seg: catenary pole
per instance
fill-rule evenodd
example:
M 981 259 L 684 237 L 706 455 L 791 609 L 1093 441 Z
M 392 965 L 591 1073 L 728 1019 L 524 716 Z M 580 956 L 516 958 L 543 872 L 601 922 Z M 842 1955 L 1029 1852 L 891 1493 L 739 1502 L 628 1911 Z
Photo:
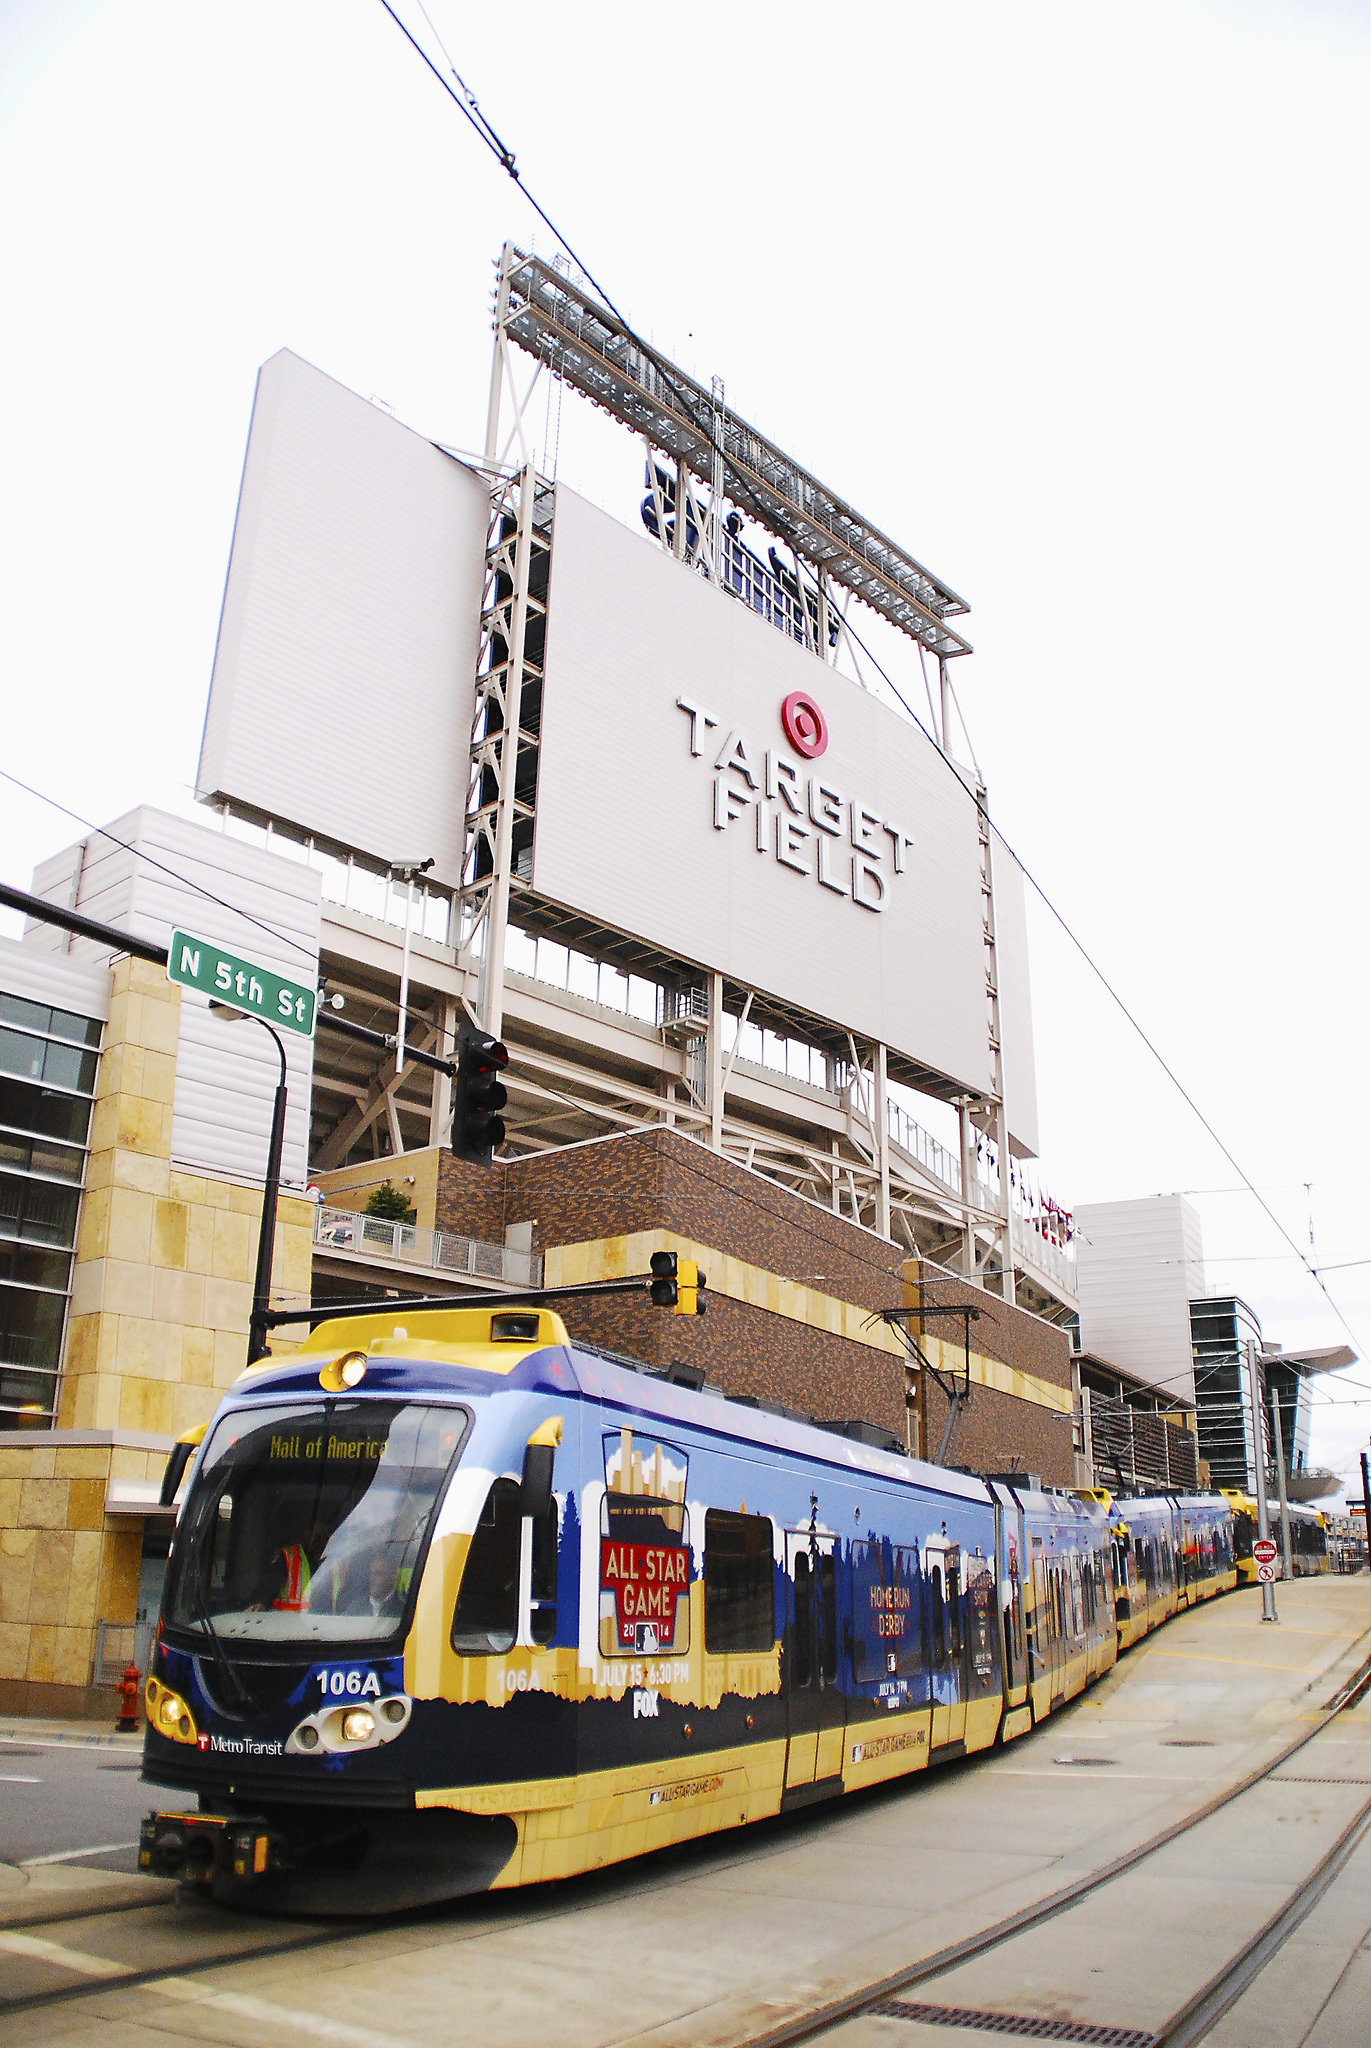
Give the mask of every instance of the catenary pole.
M 1371 1571 L 1371 1462 L 1368 1458 L 1368 1453 L 1364 1450 L 1360 1456 L 1360 1461 L 1366 1522 L 1367 1550 L 1367 1568 Z
M 1246 1348 L 1250 1385 L 1250 1408 L 1253 1430 L 1253 1464 L 1258 1512 L 1258 1535 L 1264 1541 L 1269 1541 L 1270 1534 L 1264 1451 L 1264 1402 L 1262 1397 L 1261 1372 L 1255 1341 L 1247 1340 Z M 1271 1583 L 1262 1582 L 1263 1623 L 1277 1622 L 1274 1587 Z
M 1283 1560 L 1283 1575 L 1287 1580 L 1294 1579 L 1290 1518 L 1289 1516 L 1282 1430 L 1278 1391 L 1273 1385 L 1271 1392 L 1274 1437 L 1275 1463 L 1280 1511 Z

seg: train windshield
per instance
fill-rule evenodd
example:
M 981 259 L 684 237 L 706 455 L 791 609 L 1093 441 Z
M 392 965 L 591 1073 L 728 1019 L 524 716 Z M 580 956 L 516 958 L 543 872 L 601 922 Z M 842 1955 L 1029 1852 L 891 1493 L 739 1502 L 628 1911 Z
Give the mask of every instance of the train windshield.
M 170 1627 L 230 1640 L 269 1643 L 379 1641 L 397 1636 L 410 1602 L 411 1584 L 446 1477 L 453 1467 L 471 1421 L 466 1410 L 401 1401 L 343 1400 L 323 1404 L 228 1414 L 220 1421 L 209 1443 L 177 1536 L 164 1612 Z

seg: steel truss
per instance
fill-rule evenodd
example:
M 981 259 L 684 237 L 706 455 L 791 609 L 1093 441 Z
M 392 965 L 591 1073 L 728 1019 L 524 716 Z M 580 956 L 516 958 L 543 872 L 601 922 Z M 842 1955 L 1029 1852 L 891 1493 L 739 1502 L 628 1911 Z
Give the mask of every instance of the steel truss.
M 515 400 L 515 422 L 502 452 L 509 453 L 516 436 L 528 461 L 522 418 L 532 388 L 519 400 L 508 346 L 513 343 L 678 464 L 677 506 L 683 513 L 687 476 L 709 487 L 710 501 L 699 530 L 709 541 L 703 565 L 718 578 L 723 500 L 727 497 L 812 567 L 821 587 L 835 583 L 850 591 L 941 660 L 971 653 L 971 645 L 946 622 L 970 609 L 957 593 L 749 424 L 725 409 L 719 382 L 709 391 L 650 349 L 566 269 L 504 245 L 496 288 L 497 384 L 492 384 L 492 404 L 498 419 L 498 393 L 507 388 Z M 501 457 L 497 431 L 488 431 L 487 456 Z M 684 548 L 685 518 L 678 515 L 675 546 Z
M 499 1036 L 503 1017 L 503 964 L 513 870 L 532 844 L 553 495 L 530 464 L 500 479 L 493 487 L 475 687 L 458 926 L 458 956 L 481 961 L 479 1012 L 483 1028 Z
M 547 1151 L 590 1137 L 667 1126 L 945 1269 L 1015 1296 L 1008 1135 L 1004 1112 L 991 836 L 981 777 L 960 768 L 979 813 L 990 1084 L 973 1097 L 952 1098 L 947 1080 L 898 1062 L 897 1077 L 958 1103 L 961 1127 L 961 1191 L 942 1183 L 890 1136 L 886 1047 L 861 1047 L 835 1025 L 788 1014 L 770 997 L 728 986 L 735 1042 L 724 1047 L 724 977 L 665 956 L 628 934 L 600 929 L 537 895 L 531 881 L 554 488 L 534 471 L 530 402 L 545 368 L 642 437 L 659 541 L 698 571 L 724 584 L 734 542 L 723 514 L 728 500 L 777 537 L 790 556 L 805 646 L 827 659 L 829 634 L 845 624 L 829 593 L 856 594 L 937 658 L 942 689 L 939 741 L 949 756 L 949 660 L 971 649 L 946 621 L 967 612 L 963 599 L 724 406 L 721 382 L 706 390 L 648 349 L 562 267 L 505 246 L 497 271 L 492 372 L 483 466 L 492 492 L 469 764 L 465 848 L 457 921 L 458 964 L 479 977 L 474 1011 L 485 1029 L 512 1039 L 510 1150 Z M 685 1011 L 663 1019 L 654 1061 L 637 1061 L 628 1042 L 607 1055 L 576 1041 L 575 1025 L 535 1026 L 526 991 L 506 984 L 506 938 L 510 922 L 654 979 L 671 995 L 692 998 Z M 735 1076 L 740 1027 L 750 1016 L 819 1046 L 830 1061 L 830 1103 L 846 1089 L 846 1117 L 835 1130 L 830 1109 L 806 1121 L 805 1100 L 758 1106 L 756 1073 Z M 972 1120 L 996 1138 L 1001 1164 L 1000 1212 L 977 1203 L 970 1156 Z M 398 1133 L 398 1077 L 384 1073 L 356 1102 L 352 1126 Z M 1065 1312 L 1054 1288 L 1034 1292 L 1048 1314 Z

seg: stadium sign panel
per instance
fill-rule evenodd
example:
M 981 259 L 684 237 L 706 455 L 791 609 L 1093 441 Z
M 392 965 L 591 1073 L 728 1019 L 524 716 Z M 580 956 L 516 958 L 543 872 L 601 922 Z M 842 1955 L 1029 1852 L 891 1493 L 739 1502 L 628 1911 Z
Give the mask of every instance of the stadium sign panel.
M 990 1085 L 977 809 L 973 792 L 920 730 L 700 576 L 559 485 L 557 489 L 531 884 L 538 894 L 883 1044 L 974 1092 Z M 1006 895 L 1017 877 L 1005 860 Z
M 973 783 L 916 726 L 703 575 L 560 485 L 555 486 L 530 869 L 520 867 L 520 887 L 596 926 L 646 942 L 687 974 L 710 971 L 906 1059 L 943 1095 L 993 1091 L 979 820 Z M 433 852 L 432 884 L 460 886 L 490 510 L 489 480 L 284 350 L 260 373 L 197 781 L 198 793 L 386 866 L 401 844 Z M 999 1015 L 1009 1127 L 1030 1152 L 1037 1150 L 1023 874 L 992 834 Z

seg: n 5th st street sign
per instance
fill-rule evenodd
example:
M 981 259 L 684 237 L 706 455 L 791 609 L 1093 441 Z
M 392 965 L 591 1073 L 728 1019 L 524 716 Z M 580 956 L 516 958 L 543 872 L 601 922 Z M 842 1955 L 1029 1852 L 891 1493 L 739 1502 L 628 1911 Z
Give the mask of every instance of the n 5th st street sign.
M 250 961 L 221 950 L 205 940 L 177 930 L 172 935 L 167 968 L 169 981 L 202 991 L 220 1003 L 306 1037 L 313 1036 L 317 995 L 315 987 L 291 983 Z

